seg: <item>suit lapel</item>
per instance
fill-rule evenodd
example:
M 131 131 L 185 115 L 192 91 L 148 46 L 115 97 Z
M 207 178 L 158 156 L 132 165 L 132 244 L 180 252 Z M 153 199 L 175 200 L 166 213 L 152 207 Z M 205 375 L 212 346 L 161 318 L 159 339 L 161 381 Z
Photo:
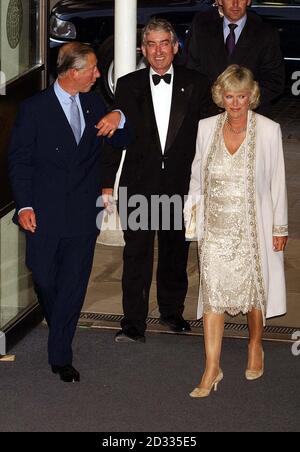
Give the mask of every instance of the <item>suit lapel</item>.
M 81 140 L 79 144 L 80 145 L 92 134 L 96 133 L 95 125 L 97 125 L 101 118 L 96 118 L 95 113 L 94 115 L 93 110 L 89 103 L 87 99 L 87 97 L 82 94 L 80 96 L 80 101 L 85 121 L 85 128 L 83 132 Z
M 65 143 L 65 152 L 54 153 L 59 157 L 65 165 L 70 165 L 70 155 L 72 155 L 72 151 L 76 149 L 76 143 L 74 135 L 67 118 L 59 101 L 56 95 L 53 86 L 49 88 L 49 97 L 47 105 L 48 113 L 49 117 L 55 118 L 55 134 L 58 140 L 58 145 L 62 138 Z
M 68 136 L 68 139 L 72 140 L 72 145 L 76 147 L 80 145 L 87 131 L 91 132 L 90 131 L 90 124 L 92 120 L 90 113 L 90 109 L 87 104 L 84 95 L 80 95 L 80 99 L 81 105 L 85 120 L 86 126 L 80 142 L 77 146 L 73 131 L 63 109 L 53 89 L 52 88 L 52 92 L 50 96 L 51 101 L 50 103 L 51 107 L 55 113 L 55 117 L 57 117 L 59 123 L 64 131 L 64 135 Z M 94 123 L 97 124 L 98 120 Z
M 50 108 L 57 119 L 58 124 L 60 124 L 62 129 L 63 129 L 65 134 L 67 134 L 69 138 L 75 141 L 74 135 L 70 125 L 62 107 L 54 91 L 53 87 L 50 88 L 49 104 L 49 108 Z
M 179 68 L 175 68 L 174 73 L 173 91 L 171 107 L 169 125 L 166 143 L 165 154 L 169 150 L 174 142 L 178 132 L 187 113 L 187 109 L 190 98 L 192 94 L 193 89 L 193 85 L 187 84 L 184 78 L 183 73 Z
M 211 27 L 211 34 L 210 38 L 207 43 L 207 46 L 210 52 L 214 52 L 214 57 L 217 67 L 221 68 L 227 67 L 228 63 L 228 57 L 224 42 L 223 19 L 219 18 L 221 19 L 212 22 Z M 221 73 L 224 70 L 222 68 Z
M 255 39 L 256 29 L 253 25 L 251 18 L 250 19 L 248 15 L 247 21 L 233 52 L 231 56 L 228 56 L 224 42 L 223 19 L 221 19 L 211 24 L 211 29 L 212 33 L 210 39 L 213 45 L 209 46 L 210 51 L 215 52 L 215 60 L 218 67 L 223 68 L 218 72 L 223 72 L 223 69 L 229 65 L 238 62 L 238 64 L 246 64 L 249 52 Z
M 78 163 L 84 160 L 94 149 L 91 145 L 91 139 L 95 139 L 96 133 L 95 125 L 101 120 L 93 113 L 93 109 L 90 105 L 88 96 L 80 94 L 80 101 L 85 121 L 85 129 L 78 145 L 77 144 L 71 127 L 52 86 L 49 90 L 49 98 L 48 107 L 50 114 L 50 116 L 55 118 L 55 123 L 57 126 L 57 130 L 56 134 L 58 138 L 63 137 L 65 152 L 56 153 L 65 165 L 70 166 Z
M 71 127 L 68 120 L 58 99 L 55 93 L 53 87 L 50 92 L 50 106 L 58 119 L 58 122 L 61 124 L 65 134 L 67 133 L 69 137 L 73 140 L 73 144 L 76 143 L 75 137 Z M 93 127 L 100 121 L 92 115 L 92 109 L 90 108 L 85 96 L 80 93 L 80 101 L 86 125 L 81 140 L 82 141 L 87 133 L 91 133 L 91 124 Z
M 256 28 L 250 23 L 251 19 L 248 17 L 244 28 L 241 34 L 233 52 L 229 60 L 229 64 L 237 61 L 241 64 L 246 64 L 249 57 L 249 49 L 251 49 L 255 40 Z
M 89 104 L 88 97 L 83 94 L 80 94 L 80 101 L 85 121 L 85 128 L 82 135 L 81 139 L 78 145 L 78 152 L 75 152 L 75 163 L 79 163 L 86 159 L 89 154 L 94 151 L 94 147 L 91 143 L 91 140 L 95 140 L 97 132 L 95 125 L 97 125 L 101 118 L 97 117 L 96 116 L 91 105 Z M 98 139 L 101 140 L 101 138 Z

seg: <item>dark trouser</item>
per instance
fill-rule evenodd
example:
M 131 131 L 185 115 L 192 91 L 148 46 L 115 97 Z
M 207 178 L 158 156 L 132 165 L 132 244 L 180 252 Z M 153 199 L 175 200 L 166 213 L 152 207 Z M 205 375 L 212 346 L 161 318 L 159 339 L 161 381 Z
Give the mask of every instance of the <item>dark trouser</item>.
M 149 301 L 149 294 L 152 279 L 155 231 L 133 231 L 129 230 L 124 232 L 124 236 L 126 244 L 124 252 L 124 264 L 122 286 L 123 284 L 123 302 L 124 318 L 121 325 L 124 330 L 134 327 L 142 336 L 145 332 Z M 158 258 L 157 281 L 157 299 L 161 315 L 165 316 L 182 315 L 184 308 L 184 303 L 188 288 L 187 265 L 189 247 L 189 243 L 185 239 L 185 231 L 158 231 Z
M 31 269 L 35 286 L 39 301 L 43 309 L 45 317 L 49 326 L 48 350 L 49 356 L 49 364 L 61 366 L 72 364 L 72 342 L 84 300 L 92 267 L 96 238 L 96 234 L 67 238 L 60 238 L 27 234 L 27 265 Z

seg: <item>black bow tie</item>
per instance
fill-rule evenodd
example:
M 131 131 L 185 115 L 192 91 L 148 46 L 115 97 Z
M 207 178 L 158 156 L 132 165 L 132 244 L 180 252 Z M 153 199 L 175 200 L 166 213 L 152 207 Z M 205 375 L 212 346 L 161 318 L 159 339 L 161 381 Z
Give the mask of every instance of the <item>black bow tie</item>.
M 159 81 L 164 80 L 165 83 L 170 84 L 172 79 L 172 74 L 168 73 L 161 76 L 157 74 L 153 74 L 152 77 L 154 85 L 156 86 L 161 82 Z

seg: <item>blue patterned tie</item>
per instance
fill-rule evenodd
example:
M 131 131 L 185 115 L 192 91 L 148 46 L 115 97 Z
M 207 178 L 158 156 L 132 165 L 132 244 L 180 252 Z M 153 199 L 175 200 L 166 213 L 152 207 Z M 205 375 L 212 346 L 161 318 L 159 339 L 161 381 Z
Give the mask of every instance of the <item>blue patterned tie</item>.
M 81 139 L 81 124 L 79 108 L 77 104 L 75 96 L 70 96 L 71 103 L 70 114 L 70 125 L 73 131 L 75 139 L 78 145 Z
M 236 43 L 236 39 L 234 30 L 237 28 L 237 25 L 232 23 L 228 25 L 230 32 L 226 40 L 226 44 L 225 45 L 229 56 L 233 53 Z

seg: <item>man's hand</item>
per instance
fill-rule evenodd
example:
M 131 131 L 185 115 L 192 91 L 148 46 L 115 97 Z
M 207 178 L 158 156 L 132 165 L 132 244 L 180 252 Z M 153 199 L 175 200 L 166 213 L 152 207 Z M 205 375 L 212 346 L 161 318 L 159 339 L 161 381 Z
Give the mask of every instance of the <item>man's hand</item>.
M 273 236 L 273 247 L 274 251 L 278 252 L 280 251 L 284 251 L 286 247 L 288 241 L 288 237 L 286 236 L 276 237 L 278 236 Z
M 36 217 L 34 211 L 31 209 L 27 209 L 20 212 L 18 220 L 21 227 L 25 230 L 34 233 L 36 232 L 37 225 L 36 222 Z
M 101 120 L 96 126 L 96 128 L 100 130 L 99 131 L 96 136 L 102 136 L 106 137 L 107 135 L 110 139 L 114 134 L 115 132 L 118 128 L 121 120 L 121 116 L 120 112 L 116 111 L 108 114 L 104 117 Z
M 105 208 L 106 209 L 107 209 L 109 213 L 112 213 L 113 211 L 113 189 L 111 188 L 106 188 L 102 189 L 102 194 L 103 204 Z

